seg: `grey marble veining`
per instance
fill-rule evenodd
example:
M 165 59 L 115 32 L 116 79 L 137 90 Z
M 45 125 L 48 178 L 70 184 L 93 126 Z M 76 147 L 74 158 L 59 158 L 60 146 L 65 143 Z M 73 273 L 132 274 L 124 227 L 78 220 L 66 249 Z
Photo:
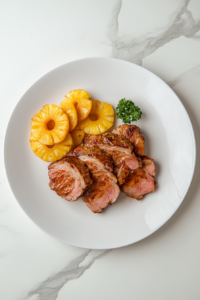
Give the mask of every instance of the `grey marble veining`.
M 197 79 L 200 75 L 200 65 L 197 66 L 185 72 L 180 74 L 180 75 L 176 77 L 172 80 L 168 82 L 168 85 L 173 88 L 176 85 L 180 82 L 184 80 L 190 80 L 195 78 Z
M 122 5 L 122 0 L 118 0 L 114 6 L 110 22 L 108 26 L 107 35 L 111 43 L 112 49 L 112 57 L 113 57 L 129 61 L 137 64 L 142 65 L 142 60 L 147 56 L 153 53 L 159 48 L 163 46 L 167 43 L 182 36 L 189 38 L 199 39 L 200 37 L 199 35 L 195 35 L 200 29 L 200 20 L 196 21 L 194 19 L 191 12 L 187 8 L 188 4 L 190 0 L 183 0 L 180 6 L 175 13 L 168 17 L 170 18 L 169 25 L 154 32 L 151 32 L 141 36 L 119 36 L 119 30 L 118 17 L 120 13 Z
M 96 251 L 92 250 L 87 250 L 81 255 L 72 261 L 64 268 L 44 281 L 38 284 L 38 286 L 34 288 L 30 291 L 25 299 L 27 300 L 31 298 L 32 296 L 36 295 L 38 296 L 37 300 L 55 300 L 57 297 L 58 293 L 60 290 L 68 281 L 79 278 L 85 271 L 91 267 L 95 260 L 103 256 L 111 250 Z M 90 257 L 87 261 L 86 258 L 90 255 L 88 254 L 94 254 Z
M 109 25 L 108 26 L 107 35 L 111 43 L 112 51 L 112 56 L 118 58 L 133 62 L 142 66 L 143 59 L 167 43 L 182 36 L 200 41 L 200 35 L 196 34 L 200 29 L 200 21 L 195 21 L 191 13 L 187 8 L 188 4 L 190 0 L 183 0 L 176 13 L 170 16 L 168 25 L 154 32 L 148 33 L 142 36 L 119 36 L 119 29 L 118 18 L 123 4 L 122 0 L 116 0 L 116 3 L 113 9 Z M 65 284 L 71 280 L 80 278 L 84 273 L 87 270 L 92 266 L 95 261 L 108 253 L 108 251 L 103 251 L 99 252 L 94 250 L 87 250 L 81 255 L 73 260 L 65 267 L 31 289 L 23 299 L 54 300 L 57 298 L 59 292 Z M 172 88 L 183 80 L 191 80 L 191 78 L 196 78 L 200 76 L 200 65 L 199 65 L 181 74 L 167 83 L 172 87 Z M 9 236 L 16 235 L 14 231 L 2 222 L 0 225 L 0 229 L 6 234 L 6 238 Z M 9 207 L 2 207 L 0 210 L 0 214 L 9 210 Z M 3 258 L 8 254 L 6 253 L 0 252 L 0 258 Z M 3 136 L 0 136 L 0 144 L 3 140 Z M 2 189 L 3 181 L 0 181 L 0 187 Z

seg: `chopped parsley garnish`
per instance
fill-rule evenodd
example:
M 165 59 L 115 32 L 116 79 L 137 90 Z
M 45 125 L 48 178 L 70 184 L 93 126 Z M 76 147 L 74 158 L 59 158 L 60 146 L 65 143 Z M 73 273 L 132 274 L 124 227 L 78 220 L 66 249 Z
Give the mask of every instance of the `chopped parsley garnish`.
M 134 121 L 141 119 L 142 113 L 142 112 L 139 107 L 134 104 L 131 100 L 127 100 L 124 98 L 120 100 L 116 108 L 116 112 L 117 116 L 118 119 L 122 119 L 124 123 L 128 123 L 129 124 Z

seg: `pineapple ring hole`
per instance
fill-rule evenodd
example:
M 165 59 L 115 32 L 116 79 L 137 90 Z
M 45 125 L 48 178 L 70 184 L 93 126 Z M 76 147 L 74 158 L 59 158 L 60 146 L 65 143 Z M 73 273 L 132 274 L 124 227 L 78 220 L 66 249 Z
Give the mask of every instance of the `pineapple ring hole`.
M 92 115 L 89 115 L 89 119 L 92 121 L 97 121 L 98 119 L 98 115 L 94 114 L 90 114 Z
M 46 125 L 47 125 L 47 129 L 49 130 L 53 130 L 55 126 L 55 121 L 53 120 L 49 120 L 51 121 L 48 121 Z
M 74 105 L 77 110 L 78 103 L 76 102 L 74 102 Z
M 55 146 L 53 145 L 45 145 L 49 148 L 53 148 Z

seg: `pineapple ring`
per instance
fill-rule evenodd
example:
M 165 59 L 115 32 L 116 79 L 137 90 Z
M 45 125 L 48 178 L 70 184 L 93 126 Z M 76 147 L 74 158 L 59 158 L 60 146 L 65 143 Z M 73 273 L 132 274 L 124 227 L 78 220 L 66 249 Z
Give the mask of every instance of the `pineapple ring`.
M 50 145 L 52 146 L 45 145 L 36 140 L 36 138 L 31 133 L 30 140 L 30 144 L 33 151 L 36 155 L 45 161 L 50 162 L 52 162 L 60 159 L 66 155 L 71 149 L 73 144 L 73 141 L 71 136 L 68 132 L 67 138 L 66 136 L 65 140 L 58 144 Z
M 77 127 L 71 132 L 71 134 L 73 141 L 74 145 L 72 146 L 75 147 L 82 143 L 82 142 L 84 138 L 85 133 L 84 130 L 82 130 L 79 126 L 75 126 Z
M 113 125 L 114 121 L 114 111 L 111 105 L 105 102 L 101 102 L 97 100 L 92 100 L 92 109 L 87 119 L 77 124 L 79 125 L 81 129 L 84 129 L 85 133 L 98 135 L 105 132 L 106 131 Z
M 78 121 L 78 117 L 76 109 L 74 105 L 70 100 L 67 99 L 63 100 L 60 104 L 61 108 L 64 110 L 68 117 L 69 121 L 69 131 L 72 131 L 76 126 Z
M 65 113 L 63 109 L 56 105 L 52 104 L 48 105 L 44 105 L 42 110 L 33 117 L 31 127 L 31 132 L 40 143 L 47 145 L 53 145 L 62 142 L 66 137 L 69 131 L 69 122 L 67 114 Z
M 78 120 L 81 121 L 87 118 L 92 108 L 92 101 L 88 99 L 92 96 L 85 91 L 80 89 L 77 90 L 73 90 L 68 93 L 68 94 L 64 96 L 74 104 L 77 111 L 78 116 Z

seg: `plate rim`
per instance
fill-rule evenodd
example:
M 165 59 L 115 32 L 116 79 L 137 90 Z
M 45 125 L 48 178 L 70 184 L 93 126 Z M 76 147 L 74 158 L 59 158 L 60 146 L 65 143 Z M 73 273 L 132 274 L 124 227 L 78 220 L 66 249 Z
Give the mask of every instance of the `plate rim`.
M 149 70 L 141 66 L 131 62 L 125 60 L 109 57 L 87 57 L 80 59 L 74 60 L 60 65 L 53 69 L 43 75 L 32 84 L 28 88 L 22 95 L 13 108 L 7 121 L 6 128 L 4 132 L 3 145 L 3 154 L 4 168 L 7 180 L 9 184 L 10 189 L 15 199 L 19 206 L 28 218 L 33 223 L 41 230 L 53 238 L 59 241 L 68 245 L 77 247 L 85 249 L 104 250 L 115 249 L 128 246 L 136 243 L 150 236 L 155 232 L 159 230 L 163 225 L 169 221 L 171 217 L 175 214 L 183 202 L 190 188 L 193 179 L 196 166 L 196 142 L 195 135 L 192 123 L 189 115 L 184 105 L 180 99 L 174 91 L 165 81 L 155 74 Z M 8 132 L 8 128 L 12 117 L 14 113 L 22 99 L 26 94 L 29 90 L 31 88 L 35 85 L 44 77 L 48 74 L 55 71 L 60 68 L 80 61 L 85 61 L 87 60 L 107 60 L 120 61 L 126 64 L 133 65 L 152 75 L 164 85 L 172 93 L 182 106 L 187 116 L 192 138 L 193 144 L 193 167 L 190 180 L 189 181 L 187 189 L 185 191 L 181 201 L 171 215 L 166 219 L 165 219 L 163 223 L 154 229 L 148 234 L 143 237 L 138 239 L 133 242 L 122 245 L 117 245 L 119 246 L 105 248 L 105 247 L 98 248 L 92 247 L 88 247 L 82 246 L 64 241 L 57 238 L 38 225 L 27 213 L 19 202 L 14 193 L 10 182 L 6 165 L 5 151 Z

